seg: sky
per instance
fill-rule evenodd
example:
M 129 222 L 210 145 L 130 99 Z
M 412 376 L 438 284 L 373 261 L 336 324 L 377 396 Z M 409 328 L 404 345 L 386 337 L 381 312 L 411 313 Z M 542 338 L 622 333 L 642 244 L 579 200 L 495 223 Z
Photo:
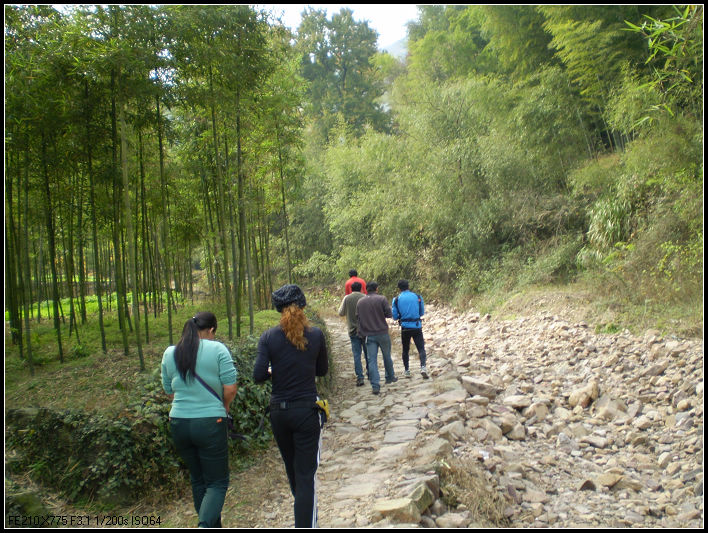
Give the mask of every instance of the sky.
M 296 30 L 299 25 L 302 11 L 308 6 L 317 9 L 325 9 L 329 19 L 343 8 L 352 9 L 354 21 L 360 22 L 365 20 L 369 22 L 369 27 L 379 33 L 378 48 L 383 49 L 406 37 L 406 22 L 417 19 L 418 12 L 415 4 L 282 4 L 258 4 L 257 6 L 272 12 L 276 15 L 283 14 L 283 24 Z

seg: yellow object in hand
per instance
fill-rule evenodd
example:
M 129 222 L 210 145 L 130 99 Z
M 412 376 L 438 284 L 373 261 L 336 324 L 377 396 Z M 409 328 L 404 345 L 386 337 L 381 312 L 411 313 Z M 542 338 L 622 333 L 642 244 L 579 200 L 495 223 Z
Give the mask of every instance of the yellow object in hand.
M 315 402 L 319 409 L 323 411 L 327 419 L 328 419 L 330 415 L 329 404 L 328 400 L 324 399 L 319 399 Z

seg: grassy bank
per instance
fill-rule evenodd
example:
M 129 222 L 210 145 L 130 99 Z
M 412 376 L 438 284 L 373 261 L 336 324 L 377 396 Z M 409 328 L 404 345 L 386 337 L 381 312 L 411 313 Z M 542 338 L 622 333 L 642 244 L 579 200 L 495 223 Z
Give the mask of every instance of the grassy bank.
M 88 315 L 86 324 L 79 326 L 78 341 L 75 334 L 70 337 L 68 324 L 62 327 L 65 363 L 59 362 L 55 333 L 50 320 L 31 324 L 31 338 L 35 375 L 30 375 L 27 360 L 20 357 L 19 347 L 12 344 L 7 331 L 5 339 L 5 396 L 6 408 L 28 407 L 75 408 L 112 413 L 118 412 L 125 408 L 146 382 L 152 380 L 159 367 L 163 352 L 169 344 L 168 318 L 166 313 L 149 318 L 148 340 L 143 326 L 142 344 L 146 371 L 141 373 L 134 335 L 128 336 L 131 347 L 129 355 L 124 354 L 116 313 L 105 314 L 104 319 L 108 350 L 103 354 L 97 315 Z M 217 339 L 231 346 L 238 346 L 238 340 L 229 341 L 226 314 L 223 304 L 205 301 L 193 304 L 187 303 L 173 314 L 173 343 L 178 341 L 185 322 L 199 310 L 212 310 L 217 316 L 218 324 Z M 254 332 L 259 332 L 277 323 L 279 316 L 276 311 L 263 311 L 255 314 Z M 247 337 L 249 320 L 247 316 L 242 318 L 243 337 Z

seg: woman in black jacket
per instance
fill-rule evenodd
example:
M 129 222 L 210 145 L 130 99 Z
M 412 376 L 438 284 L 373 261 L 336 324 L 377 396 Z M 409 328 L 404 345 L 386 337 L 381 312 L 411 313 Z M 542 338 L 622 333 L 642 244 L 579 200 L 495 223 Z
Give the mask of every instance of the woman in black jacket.
M 254 382 L 259 383 L 272 379 L 270 414 L 272 429 L 284 463 L 294 501 L 295 527 L 317 527 L 317 509 L 315 489 L 315 476 L 319 461 L 320 439 L 321 429 L 324 422 L 323 415 L 315 403 L 318 399 L 315 377 L 327 375 L 328 367 L 327 347 L 323 332 L 318 328 L 310 326 L 303 310 L 306 304 L 305 296 L 297 285 L 285 285 L 272 294 L 273 304 L 281 314 L 280 325 L 270 329 L 261 336 L 258 346 L 258 354 L 254 369 Z

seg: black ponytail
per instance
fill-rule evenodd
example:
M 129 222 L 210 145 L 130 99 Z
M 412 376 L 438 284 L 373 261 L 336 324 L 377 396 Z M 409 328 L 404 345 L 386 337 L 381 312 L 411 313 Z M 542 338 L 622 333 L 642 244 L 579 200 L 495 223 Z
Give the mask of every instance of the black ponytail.
M 182 379 L 186 382 L 188 374 L 193 379 L 195 373 L 197 357 L 200 343 L 199 331 L 206 329 L 212 329 L 216 330 L 217 324 L 216 318 L 214 314 L 210 312 L 200 312 L 186 322 L 183 329 L 182 336 L 175 348 L 174 355 L 176 367 Z

